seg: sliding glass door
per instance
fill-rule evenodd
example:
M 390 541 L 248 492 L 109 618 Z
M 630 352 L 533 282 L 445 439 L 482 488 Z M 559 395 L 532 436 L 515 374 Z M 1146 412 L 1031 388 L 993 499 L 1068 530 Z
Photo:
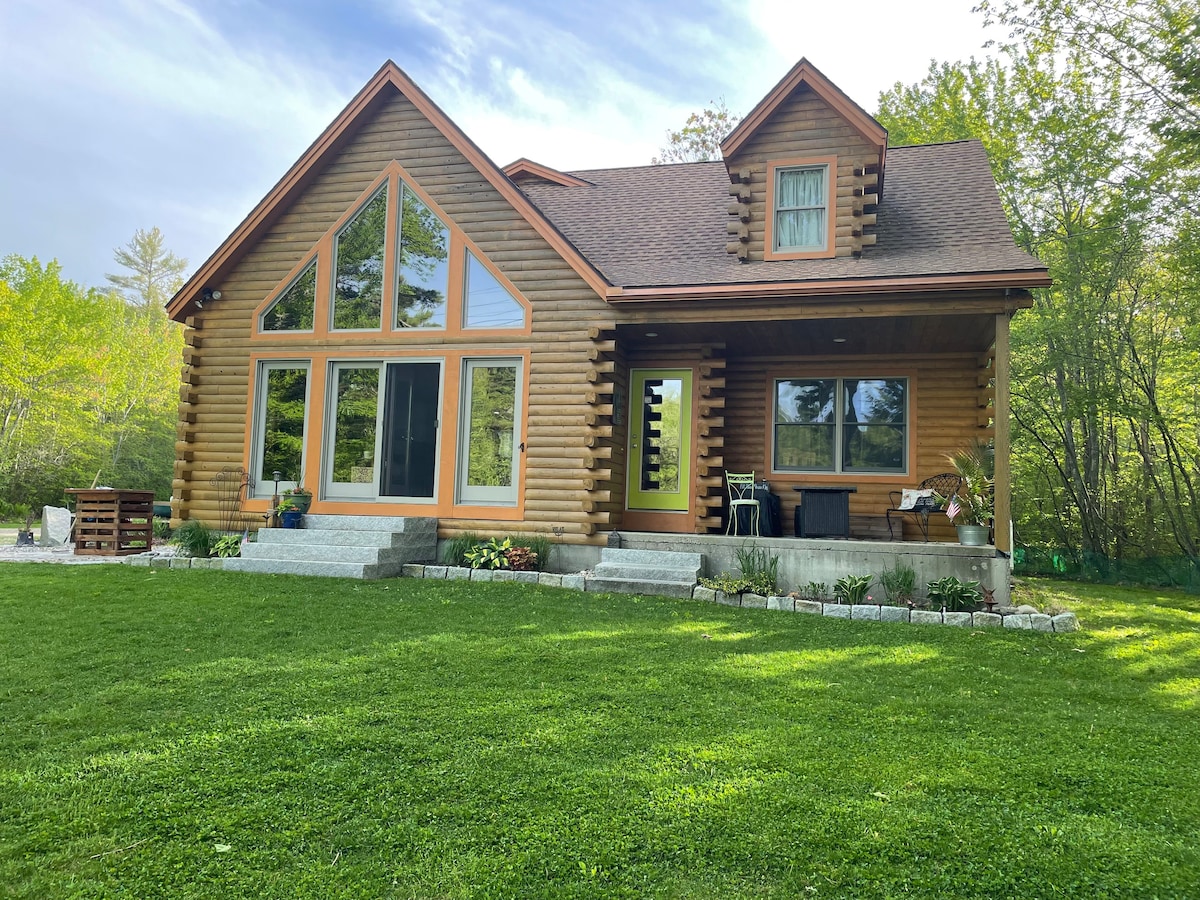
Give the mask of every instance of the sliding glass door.
M 440 404 L 441 364 L 437 362 L 348 362 L 332 364 L 330 375 L 330 397 L 326 435 L 324 495 L 331 499 L 375 499 L 381 497 L 430 499 L 434 496 L 436 477 L 438 414 Z

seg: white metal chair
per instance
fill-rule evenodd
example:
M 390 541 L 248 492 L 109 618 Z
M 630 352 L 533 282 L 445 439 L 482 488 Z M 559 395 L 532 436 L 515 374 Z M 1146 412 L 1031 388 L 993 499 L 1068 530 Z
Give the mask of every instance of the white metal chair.
M 751 516 L 751 532 L 756 536 L 760 535 L 760 502 L 754 498 L 755 473 L 743 474 L 736 474 L 726 471 L 725 476 L 729 498 L 728 520 L 726 534 L 738 534 L 737 517 L 739 509 L 747 509 Z

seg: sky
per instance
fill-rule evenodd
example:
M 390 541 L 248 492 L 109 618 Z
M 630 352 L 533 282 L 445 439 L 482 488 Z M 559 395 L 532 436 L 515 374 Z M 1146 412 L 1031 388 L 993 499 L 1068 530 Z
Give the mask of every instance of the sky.
M 985 31 L 971 0 L 861 0 L 853 4 L 779 0 L 448 0 L 421 3 L 403 0 L 0 0 L 0 258 L 12 253 L 61 263 L 64 277 L 86 286 L 104 286 L 106 273 L 118 271 L 112 253 L 140 228 L 161 227 L 169 249 L 198 269 L 387 59 L 392 59 L 500 166 L 523 156 L 561 170 L 647 164 L 690 114 L 721 98 L 734 113 L 747 113 L 804 56 L 868 112 L 875 112 L 881 90 L 921 80 L 931 63 L 985 56 L 984 42 L 1004 35 Z

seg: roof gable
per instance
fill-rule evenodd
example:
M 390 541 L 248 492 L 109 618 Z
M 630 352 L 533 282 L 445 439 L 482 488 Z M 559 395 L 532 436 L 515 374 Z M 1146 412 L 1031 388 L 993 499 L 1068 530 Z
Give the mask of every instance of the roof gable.
M 772 117 L 778 108 L 804 84 L 837 112 L 869 143 L 880 148 L 881 156 L 887 145 L 887 132 L 885 128 L 837 87 L 806 59 L 802 58 L 720 144 L 726 162 L 732 161 L 739 151 Z
M 503 172 L 512 180 L 519 183 L 530 180 L 537 180 L 565 186 L 587 186 L 589 182 L 523 157 L 503 167 Z
M 215 288 L 257 238 L 261 237 L 278 216 L 352 136 L 359 125 L 368 119 L 381 101 L 396 91 L 407 98 L 444 137 L 456 148 L 598 295 L 604 296 L 609 285 L 600 273 L 533 205 L 509 178 L 445 114 L 393 61 L 388 60 L 241 223 L 197 270 L 167 304 L 167 312 L 173 318 L 182 319 L 203 290 Z

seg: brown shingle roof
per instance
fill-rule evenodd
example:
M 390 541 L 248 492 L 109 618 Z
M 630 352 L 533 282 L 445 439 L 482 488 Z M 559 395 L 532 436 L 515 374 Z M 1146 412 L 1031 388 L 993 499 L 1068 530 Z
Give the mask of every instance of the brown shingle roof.
M 1045 270 L 1043 263 L 1016 247 L 1002 208 L 983 147 L 976 139 L 951 143 L 893 148 L 888 150 L 887 189 L 877 211 L 877 242 L 859 258 L 741 262 L 725 251 L 729 181 L 722 161 L 572 172 L 592 185 L 570 187 L 530 180 L 519 187 L 547 217 L 614 285 L 630 288 L 975 274 Z

